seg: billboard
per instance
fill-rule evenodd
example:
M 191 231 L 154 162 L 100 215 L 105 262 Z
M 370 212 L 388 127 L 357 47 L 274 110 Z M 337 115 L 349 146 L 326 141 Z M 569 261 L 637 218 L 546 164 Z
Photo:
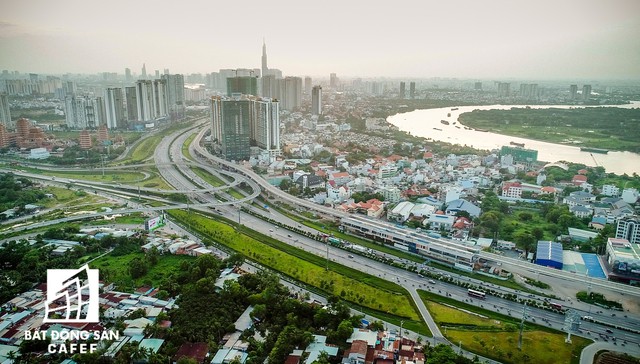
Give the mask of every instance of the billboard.
M 151 218 L 145 221 L 145 230 L 149 231 L 153 231 L 153 230 L 163 226 L 165 225 L 164 216 L 165 215 L 160 215 L 160 216 L 153 218 Z

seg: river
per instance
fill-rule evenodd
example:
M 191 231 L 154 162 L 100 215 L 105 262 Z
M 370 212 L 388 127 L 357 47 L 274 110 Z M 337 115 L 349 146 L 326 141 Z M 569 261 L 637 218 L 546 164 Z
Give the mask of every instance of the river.
M 528 107 L 537 109 L 548 108 L 579 108 L 584 106 L 568 105 L 488 105 L 484 106 L 461 106 L 454 110 L 450 107 L 444 108 L 417 110 L 388 117 L 387 121 L 401 130 L 408 132 L 415 136 L 423 137 L 454 144 L 465 145 L 479 149 L 497 149 L 512 142 L 524 143 L 526 149 L 533 149 L 538 151 L 538 160 L 552 162 L 565 161 L 593 166 L 599 165 L 605 168 L 608 173 L 625 174 L 640 173 L 640 154 L 628 152 L 611 151 L 607 154 L 590 153 L 581 151 L 577 146 L 558 144 L 475 130 L 465 130 L 461 125 L 458 129 L 453 123 L 457 121 L 460 114 L 478 109 L 481 110 L 521 108 Z M 609 107 L 634 108 L 640 108 L 640 101 L 633 101 L 629 104 L 621 105 L 612 105 Z M 441 120 L 449 121 L 449 125 L 442 124 Z M 449 112 L 451 116 L 447 116 Z

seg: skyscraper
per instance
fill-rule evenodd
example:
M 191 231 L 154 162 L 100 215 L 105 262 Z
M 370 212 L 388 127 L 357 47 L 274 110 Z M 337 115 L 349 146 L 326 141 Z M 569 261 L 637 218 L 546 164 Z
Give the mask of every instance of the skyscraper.
M 582 97 L 584 101 L 588 100 L 591 94 L 592 89 L 591 85 L 587 84 L 583 85 L 582 93 Z
M 412 100 L 415 96 L 415 86 L 416 86 L 415 82 L 410 82 L 410 97 Z
M 165 117 L 168 115 L 167 98 L 167 86 L 165 80 L 156 79 L 152 82 L 153 102 L 153 116 L 155 119 Z
M 268 73 L 267 59 L 266 46 L 264 39 L 263 40 L 262 54 L 261 65 L 261 76 L 263 77 L 267 75 Z
M 186 111 L 184 87 L 184 76 L 181 74 L 170 75 L 172 74 L 164 74 L 161 79 L 166 83 L 167 94 L 166 92 L 167 100 L 168 114 L 173 121 L 183 119 L 186 115 Z
M 399 97 L 400 99 L 404 99 L 406 95 L 405 84 L 404 80 L 403 82 L 400 82 Z
M 319 86 L 314 86 L 312 89 L 312 100 L 311 105 L 312 115 L 321 115 L 322 113 L 322 87 L 318 85 Z
M 510 83 L 500 82 L 498 82 L 498 96 L 501 97 L 509 97 L 510 95 Z
M 7 93 L 0 93 L 0 124 L 4 125 L 8 129 L 13 129 L 15 125 L 13 123 L 11 119 L 8 97 Z
M 120 88 L 107 88 L 105 92 L 106 126 L 110 129 L 119 128 L 126 129 L 127 125 L 127 119 L 125 114 L 123 90 Z
M 212 124 L 212 134 L 211 138 L 215 150 L 219 152 L 225 159 L 238 161 L 250 159 L 251 118 L 253 110 L 251 100 L 239 94 L 235 94 L 230 98 L 212 97 L 211 102 Z
M 146 69 L 146 65 L 147 64 L 143 63 L 141 75 L 142 79 L 146 79 L 147 77 Z
M 153 104 L 153 100 L 152 81 L 148 80 L 138 80 L 136 83 L 136 95 L 137 121 L 143 122 L 154 119 Z
M 330 87 L 332 88 L 336 88 L 338 83 L 338 79 L 336 73 L 330 73 Z
M 227 96 L 231 96 L 232 94 L 237 93 L 256 96 L 258 95 L 257 88 L 257 78 L 250 76 L 244 76 L 240 77 L 233 77 L 227 78 Z

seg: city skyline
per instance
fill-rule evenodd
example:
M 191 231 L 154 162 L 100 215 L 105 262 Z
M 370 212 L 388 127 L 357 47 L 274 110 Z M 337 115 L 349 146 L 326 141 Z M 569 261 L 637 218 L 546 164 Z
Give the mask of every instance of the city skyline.
M 81 1 L 54 3 L 43 1 L 22 2 L 3 0 L 3 13 L 0 17 L 0 52 L 3 56 L 1 69 L 41 73 L 74 73 L 123 72 L 128 67 L 138 74 L 145 63 L 148 75 L 168 68 L 173 73 L 212 72 L 222 68 L 260 68 L 262 44 L 266 40 L 269 68 L 281 69 L 286 76 L 308 75 L 326 77 L 333 71 L 341 77 L 428 77 L 554 79 L 640 79 L 640 43 L 631 41 L 640 33 L 640 3 L 630 0 L 618 0 L 607 2 L 572 0 L 558 3 L 545 0 L 524 6 L 507 1 L 495 1 L 489 4 L 461 0 L 445 3 L 404 1 L 387 8 L 360 1 L 345 3 L 330 1 L 317 5 L 283 1 L 263 6 L 259 2 L 244 11 L 231 3 L 212 4 L 199 1 L 188 7 L 174 9 L 160 3 L 116 2 L 107 7 L 94 9 L 99 16 L 92 16 Z M 244 16 L 243 22 L 237 22 L 237 16 Z

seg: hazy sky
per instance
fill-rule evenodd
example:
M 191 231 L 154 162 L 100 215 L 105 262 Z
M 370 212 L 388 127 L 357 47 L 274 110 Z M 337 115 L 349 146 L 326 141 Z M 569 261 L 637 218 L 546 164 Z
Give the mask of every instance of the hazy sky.
M 285 75 L 307 75 L 327 77 L 330 72 L 336 72 L 339 77 L 459 77 L 482 78 L 560 79 L 640 79 L 640 0 L 546 0 L 524 1 L 511 0 L 363 1 L 358 0 L 286 1 L 234 1 L 230 0 L 178 1 L 113 0 L 100 2 L 88 0 L 0 0 L 0 69 L 42 73 L 95 73 L 105 71 L 123 73 L 126 66 L 139 75 L 142 63 L 146 62 L 148 72 L 169 68 L 172 73 L 211 72 L 223 68 L 259 68 L 263 36 L 267 43 L 269 67 L 281 69 Z

